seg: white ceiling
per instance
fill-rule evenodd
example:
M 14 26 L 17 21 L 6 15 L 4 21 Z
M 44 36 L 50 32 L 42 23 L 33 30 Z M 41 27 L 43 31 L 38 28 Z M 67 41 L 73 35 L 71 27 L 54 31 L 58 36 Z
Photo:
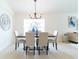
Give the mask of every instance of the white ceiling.
M 37 7 L 36 5 L 37 8 L 37 12 L 41 12 L 39 13 L 46 12 L 77 12 L 78 10 L 78 0 L 37 0 Z M 34 1 L 32 0 L 7 0 L 7 1 L 11 7 L 15 12 L 34 12 Z

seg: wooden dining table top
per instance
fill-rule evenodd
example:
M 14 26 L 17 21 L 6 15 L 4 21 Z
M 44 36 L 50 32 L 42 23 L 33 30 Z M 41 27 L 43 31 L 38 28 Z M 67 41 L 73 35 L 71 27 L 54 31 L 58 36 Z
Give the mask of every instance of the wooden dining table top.
M 18 38 L 26 38 L 25 35 L 17 35 L 19 36 L 15 36 Z M 48 34 L 48 37 L 57 37 L 52 34 Z M 34 36 L 38 38 L 39 36 L 40 35 L 36 35 Z

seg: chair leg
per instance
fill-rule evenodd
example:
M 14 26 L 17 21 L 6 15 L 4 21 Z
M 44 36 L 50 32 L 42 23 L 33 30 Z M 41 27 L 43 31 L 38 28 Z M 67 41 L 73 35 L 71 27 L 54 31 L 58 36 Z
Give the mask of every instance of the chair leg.
M 55 43 L 56 47 L 56 51 L 57 49 L 57 43 Z
M 23 48 L 25 51 L 25 41 L 23 44 Z
M 48 55 L 48 50 L 49 50 L 47 45 L 46 50 L 46 55 Z
M 28 46 L 27 48 L 26 46 L 26 56 L 27 54 Z
M 49 47 L 49 42 L 48 45 Z
M 35 54 L 35 46 L 34 48 L 34 56 Z
M 47 48 L 49 51 L 49 43 L 47 43 Z
M 15 51 L 17 48 L 17 43 L 15 43 Z
M 40 56 L 40 47 L 38 47 L 38 52 Z
M 37 51 L 38 49 L 38 38 L 36 41 Z
M 19 44 L 18 42 L 18 46 L 19 48 Z
M 54 41 L 53 43 L 53 48 L 54 46 Z

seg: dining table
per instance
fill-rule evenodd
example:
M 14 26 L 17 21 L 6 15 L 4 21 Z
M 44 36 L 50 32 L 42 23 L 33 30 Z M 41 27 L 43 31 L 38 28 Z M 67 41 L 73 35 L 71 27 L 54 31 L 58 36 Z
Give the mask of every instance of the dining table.
M 35 40 L 36 41 L 36 47 L 38 47 L 38 42 L 39 42 L 39 35 L 35 35 L 36 40 Z M 26 39 L 26 36 L 25 35 L 18 35 L 18 36 L 16 36 L 17 38 L 23 38 L 23 39 Z M 54 36 L 53 34 L 48 33 L 48 38 L 56 37 L 56 36 Z M 48 40 L 48 43 L 49 43 L 49 40 Z M 37 49 L 37 48 L 36 49 Z
M 19 38 L 26 38 L 26 36 L 24 35 L 19 35 L 15 37 Z M 48 33 L 48 38 L 51 37 L 57 37 L 52 34 Z M 36 38 L 39 38 L 39 35 L 35 35 Z
M 48 41 L 49 43 L 49 38 L 52 38 L 57 37 L 52 34 L 48 33 Z M 15 37 L 20 38 L 26 39 L 26 36 L 24 35 L 19 35 Z M 39 35 L 35 35 L 36 41 L 38 43 L 36 43 L 38 46 Z

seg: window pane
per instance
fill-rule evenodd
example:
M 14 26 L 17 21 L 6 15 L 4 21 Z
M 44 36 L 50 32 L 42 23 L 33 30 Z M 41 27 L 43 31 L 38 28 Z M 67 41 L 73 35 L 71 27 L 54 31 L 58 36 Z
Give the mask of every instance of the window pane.
M 33 32 L 39 31 L 44 32 L 45 30 L 45 20 L 43 19 L 24 19 L 24 32 L 32 31 Z

